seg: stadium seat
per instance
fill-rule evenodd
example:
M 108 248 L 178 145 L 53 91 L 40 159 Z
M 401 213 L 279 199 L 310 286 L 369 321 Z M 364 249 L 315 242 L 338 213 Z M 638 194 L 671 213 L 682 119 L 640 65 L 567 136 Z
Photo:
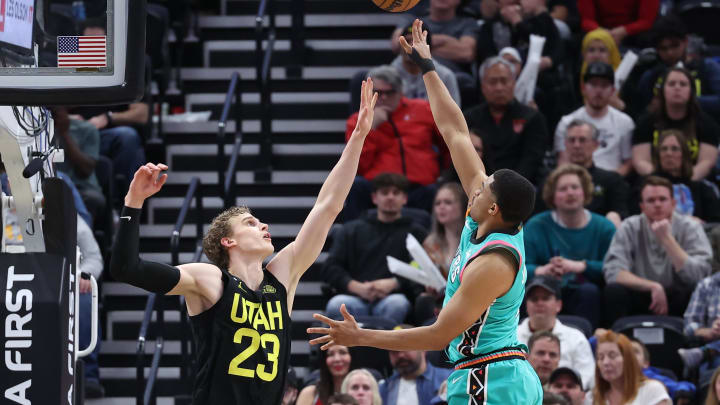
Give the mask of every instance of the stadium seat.
M 557 317 L 561 323 L 579 330 L 588 338 L 592 336 L 593 332 L 592 326 L 590 322 L 586 319 L 582 317 L 574 315 L 565 315 L 559 314 Z
M 679 317 L 650 315 L 639 315 L 620 318 L 612 325 L 612 330 L 640 340 L 645 344 L 650 354 L 654 366 L 671 370 L 677 375 L 682 375 L 683 363 L 676 351 L 680 348 L 686 347 L 687 341 L 683 331 L 683 319 Z
M 717 22 L 720 18 L 720 0 L 687 0 L 675 5 L 675 11 L 678 15 L 685 23 L 692 33 L 696 34 L 704 39 L 706 43 L 713 45 L 720 45 L 720 38 L 716 33 L 716 28 Z

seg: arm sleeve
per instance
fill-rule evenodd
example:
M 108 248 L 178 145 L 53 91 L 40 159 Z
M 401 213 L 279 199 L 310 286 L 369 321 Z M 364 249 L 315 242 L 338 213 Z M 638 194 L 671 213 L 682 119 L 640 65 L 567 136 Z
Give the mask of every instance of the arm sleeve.
M 614 283 L 619 272 L 623 270 L 627 271 L 631 271 L 633 260 L 632 253 L 633 245 L 631 236 L 632 230 L 629 222 L 624 221 L 614 236 L 611 242 L 604 260 L 603 272 L 606 283 Z
M 577 4 L 579 13 L 581 17 L 581 29 L 586 32 L 599 28 L 599 24 L 596 20 L 596 12 L 594 2 L 593 0 L 578 0 Z
M 645 32 L 650 30 L 657 16 L 659 7 L 659 0 L 641 0 L 638 12 L 638 19 L 630 24 L 625 25 L 628 35 L 634 35 L 640 33 Z
M 124 207 L 120 217 L 119 227 L 112 250 L 110 272 L 115 279 L 155 293 L 165 294 L 174 288 L 180 280 L 180 271 L 175 267 L 159 263 L 143 261 L 139 256 L 139 223 L 141 210 L 128 207 Z
M 694 285 L 711 273 L 712 248 L 701 225 L 691 221 L 685 231 L 681 238 L 678 242 L 682 248 L 687 253 L 688 257 L 681 269 L 679 269 L 678 274 L 686 283 Z
M 101 253 L 98 245 L 89 226 L 78 215 L 77 224 L 77 243 L 81 253 L 81 261 L 77 265 L 80 271 L 90 274 L 96 278 L 94 279 L 99 279 L 103 270 L 103 262 Z
M 333 239 L 331 248 L 324 267 L 324 274 L 326 282 L 340 292 L 347 292 L 347 285 L 353 279 L 347 270 L 347 239 L 346 234 L 348 225 L 347 224 L 333 234 Z

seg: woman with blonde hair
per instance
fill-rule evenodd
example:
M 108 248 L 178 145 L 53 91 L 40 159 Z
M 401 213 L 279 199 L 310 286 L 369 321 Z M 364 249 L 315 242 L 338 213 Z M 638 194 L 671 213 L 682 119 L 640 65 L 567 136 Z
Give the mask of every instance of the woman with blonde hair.
M 460 184 L 456 182 L 448 182 L 439 187 L 434 199 L 433 206 L 431 231 L 422 243 L 423 247 L 433 262 L 441 272 L 443 277 L 447 278 L 450 266 L 459 245 L 461 233 L 464 223 L 468 202 L 468 198 Z M 444 291 L 436 291 L 428 287 L 415 301 L 415 322 L 421 324 L 437 316 L 442 305 L 442 300 L 444 296 Z
M 341 388 L 341 393 L 345 393 L 351 395 L 357 400 L 359 405 L 382 405 L 382 400 L 379 391 L 379 386 L 373 375 L 367 369 L 357 369 L 350 372 L 343 381 Z
M 708 393 L 704 405 L 720 405 L 720 367 L 715 370 L 712 376 L 710 382 L 708 389 Z
M 663 384 L 657 380 L 649 379 L 645 377 L 634 353 L 631 342 L 626 336 L 610 331 L 597 336 L 595 386 L 590 396 L 593 405 L 671 405 L 672 402 Z
M 617 70 L 621 62 L 621 56 L 618 47 L 609 32 L 602 28 L 598 28 L 587 33 L 583 39 L 581 47 L 582 62 L 579 81 L 581 94 L 584 88 L 583 78 L 587 69 L 589 64 L 593 62 L 603 62 L 612 66 L 613 70 Z M 620 88 L 616 90 L 610 101 L 610 105 L 619 110 L 625 110 L 625 104 L 619 97 Z

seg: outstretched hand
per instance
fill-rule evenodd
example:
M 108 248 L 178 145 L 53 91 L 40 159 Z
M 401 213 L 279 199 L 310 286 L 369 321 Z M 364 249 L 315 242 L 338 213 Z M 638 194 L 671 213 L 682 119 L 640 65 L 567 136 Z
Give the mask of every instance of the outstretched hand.
M 413 22 L 412 33 L 412 37 L 413 39 L 412 44 L 408 44 L 404 36 L 399 36 L 399 41 L 402 48 L 406 53 L 411 54 L 414 48 L 422 59 L 430 59 L 431 57 L 429 45 L 427 43 L 427 31 L 422 31 L 422 20 L 417 19 Z
M 323 344 L 321 350 L 326 350 L 334 345 L 341 345 L 349 347 L 360 345 L 359 333 L 362 329 L 358 325 L 355 319 L 347 310 L 345 304 L 341 304 L 340 311 L 343 317 L 343 321 L 336 321 L 319 314 L 313 314 L 314 318 L 327 324 L 328 328 L 319 327 L 307 328 L 307 334 L 321 334 L 322 336 L 309 341 L 310 345 Z
M 372 127 L 374 116 L 374 108 L 379 94 L 373 92 L 373 83 L 371 77 L 362 82 L 361 93 L 361 100 L 358 119 L 354 133 L 360 134 L 362 136 L 366 136 Z
M 160 163 L 156 164 L 148 163 L 139 168 L 136 172 L 131 183 L 127 194 L 125 198 L 125 205 L 132 208 L 141 208 L 143 201 L 159 191 L 162 187 L 167 179 L 167 174 L 158 175 L 160 172 L 168 169 L 167 165 Z

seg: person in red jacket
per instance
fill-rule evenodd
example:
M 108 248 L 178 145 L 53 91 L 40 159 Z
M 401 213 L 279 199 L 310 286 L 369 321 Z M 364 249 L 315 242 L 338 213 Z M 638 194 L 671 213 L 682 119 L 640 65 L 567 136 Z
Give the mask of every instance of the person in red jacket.
M 374 80 L 374 90 L 378 95 L 372 127 L 362 150 L 358 170 L 358 174 L 348 197 L 343 213 L 345 221 L 357 218 L 372 205 L 370 197 L 372 190 L 371 180 L 380 173 L 387 172 L 402 174 L 411 182 L 408 198 L 408 206 L 430 211 L 436 189 L 436 182 L 441 170 L 447 167 L 448 153 L 436 126 L 427 100 L 405 98 L 402 92 L 402 80 L 395 67 L 384 65 L 370 70 L 367 75 Z M 346 128 L 346 141 L 350 136 L 358 118 L 358 112 L 348 118 Z
M 581 27 L 584 32 L 589 32 L 597 28 L 604 28 L 608 30 L 618 45 L 633 46 L 646 46 L 648 38 L 638 34 L 647 33 L 651 28 L 657 16 L 659 7 L 659 0 L 578 0 L 578 7 L 581 18 Z

